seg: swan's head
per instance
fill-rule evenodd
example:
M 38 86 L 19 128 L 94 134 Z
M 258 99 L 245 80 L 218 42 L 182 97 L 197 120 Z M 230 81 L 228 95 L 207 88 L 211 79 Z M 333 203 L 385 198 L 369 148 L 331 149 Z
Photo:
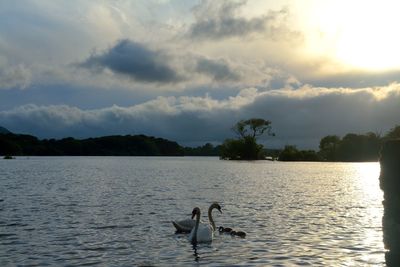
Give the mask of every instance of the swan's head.
M 200 215 L 200 209 L 197 207 L 195 207 L 192 212 L 192 220 L 197 214 Z
M 221 206 L 216 202 L 215 202 L 211 205 L 211 209 L 214 208 L 215 208 L 221 213 L 222 213 Z

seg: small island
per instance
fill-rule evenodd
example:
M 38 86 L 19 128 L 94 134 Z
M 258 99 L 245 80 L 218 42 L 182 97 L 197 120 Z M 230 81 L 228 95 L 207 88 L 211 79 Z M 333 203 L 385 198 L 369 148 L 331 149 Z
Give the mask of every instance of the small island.
M 264 134 L 275 136 L 271 131 L 272 127 L 270 121 L 259 118 L 253 118 L 246 120 L 242 120 L 236 123 L 231 129 L 237 134 L 237 139 L 228 139 L 221 145 L 221 149 L 220 158 L 230 160 L 257 160 L 266 159 L 265 151 L 262 145 L 257 143 L 256 138 Z

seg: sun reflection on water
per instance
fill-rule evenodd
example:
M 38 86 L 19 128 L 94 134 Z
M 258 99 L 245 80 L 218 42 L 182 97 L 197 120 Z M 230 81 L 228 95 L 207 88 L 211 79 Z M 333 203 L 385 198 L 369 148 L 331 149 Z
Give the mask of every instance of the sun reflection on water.
M 26 176 L 14 175 L 7 179 L 0 179 L 1 207 L 9 216 L 2 218 L 7 227 L 7 232 L 0 232 L 3 237 L 0 243 L 0 259 L 9 259 L 8 265 L 89 265 L 96 261 L 100 265 L 110 266 L 117 265 L 171 265 L 272 266 L 384 266 L 385 258 L 382 229 L 383 195 L 379 187 L 379 177 L 380 167 L 378 163 L 296 162 L 242 162 L 222 161 L 212 158 L 136 158 L 126 157 L 84 158 L 68 157 L 16 162 L 0 166 L 11 174 L 23 170 Z M 214 200 L 221 204 L 224 213 L 214 216 L 218 225 L 243 230 L 248 234 L 245 239 L 216 234 L 211 244 L 200 244 L 193 248 L 185 235 L 175 235 L 171 220 L 188 217 L 193 206 L 207 207 Z M 69 190 L 50 190 L 35 184 L 45 184 L 49 181 Z M 29 255 L 43 255 L 40 261 L 30 260 Z M 112 194 L 101 185 L 113 186 Z M 100 253 L 95 258 L 91 252 Z M 78 258 L 71 251 L 83 256 Z M 23 242 L 15 243 L 16 237 Z
M 383 197 L 383 193 L 380 189 L 379 184 L 380 164 L 376 162 L 372 163 L 361 163 L 355 165 L 356 176 L 355 176 L 360 190 L 359 197 L 360 204 L 364 207 L 364 219 L 361 223 L 360 227 L 360 231 L 363 237 L 361 247 L 368 248 L 375 248 L 375 253 L 369 253 L 363 256 L 363 260 L 368 263 L 379 262 L 380 254 L 384 249 L 382 238 L 382 231 L 381 233 L 382 226 L 381 222 L 383 214 L 383 208 L 382 203 Z
M 362 189 L 363 192 L 368 195 L 369 198 L 382 198 L 382 192 L 379 187 L 380 164 L 376 162 L 372 162 L 370 163 L 364 163 L 356 164 L 355 166 L 357 174 L 359 185 Z

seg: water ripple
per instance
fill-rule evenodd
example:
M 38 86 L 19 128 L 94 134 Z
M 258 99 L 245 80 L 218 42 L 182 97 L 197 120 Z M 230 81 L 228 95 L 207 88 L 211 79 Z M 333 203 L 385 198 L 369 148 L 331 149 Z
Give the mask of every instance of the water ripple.
M 0 183 L 0 266 L 168 266 L 175 265 L 184 266 L 197 265 L 226 266 L 358 266 L 385 265 L 385 251 L 382 241 L 382 194 L 379 189 L 377 164 L 244 162 L 219 161 L 215 158 L 67 157 L 32 157 L 28 160 L 0 161 L 1 178 Z M 247 232 L 245 239 L 216 233 L 211 244 L 190 245 L 186 234 L 176 234 L 170 220 L 189 218 L 193 207 L 198 206 L 203 210 L 203 221 L 207 221 L 206 210 L 211 201 L 218 201 L 222 206 L 223 214 L 213 213 L 217 224 Z M 364 166 L 374 176 L 365 176 Z

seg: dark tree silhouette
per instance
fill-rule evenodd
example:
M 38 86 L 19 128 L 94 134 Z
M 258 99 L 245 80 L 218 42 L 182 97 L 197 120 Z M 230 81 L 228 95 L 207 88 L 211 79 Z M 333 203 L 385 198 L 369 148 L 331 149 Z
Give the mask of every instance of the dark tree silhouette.
M 244 139 L 248 137 L 255 138 L 259 137 L 260 136 L 266 132 L 269 135 L 275 135 L 270 131 L 272 130 L 271 123 L 270 121 L 259 118 L 253 118 L 246 120 L 242 120 L 236 123 L 232 128 L 232 129 L 240 138 Z
M 396 139 L 400 138 L 400 125 L 396 125 L 395 127 L 390 130 L 389 131 L 385 136 L 386 139 Z
M 336 153 L 337 147 L 341 141 L 339 137 L 335 135 L 330 135 L 325 137 L 320 140 L 319 149 L 320 149 L 319 153 L 322 159 L 324 160 L 331 161 L 335 161 L 337 156 Z
M 78 140 L 71 137 L 60 139 L 62 140 L 48 139 L 40 140 L 33 136 L 28 135 L 6 134 L 0 134 L 0 155 L 20 155 L 55 156 L 62 155 L 79 156 L 83 155 L 88 156 L 149 156 L 184 156 L 183 148 L 176 143 L 168 140 L 144 135 L 108 136 Z
M 317 153 L 315 151 L 311 150 L 298 150 L 295 146 L 291 146 L 289 145 L 283 149 L 279 155 L 279 161 L 319 161 L 321 160 Z
M 263 147 L 261 144 L 257 144 L 256 138 L 264 134 L 273 135 L 271 126 L 271 122 L 267 120 L 259 118 L 253 118 L 246 120 L 242 120 L 236 123 L 231 129 L 238 135 L 238 139 L 228 139 L 221 145 L 220 152 L 220 159 L 241 160 L 256 160 L 265 158 Z

